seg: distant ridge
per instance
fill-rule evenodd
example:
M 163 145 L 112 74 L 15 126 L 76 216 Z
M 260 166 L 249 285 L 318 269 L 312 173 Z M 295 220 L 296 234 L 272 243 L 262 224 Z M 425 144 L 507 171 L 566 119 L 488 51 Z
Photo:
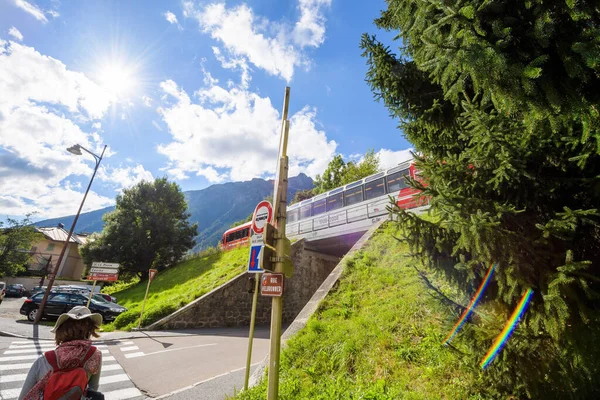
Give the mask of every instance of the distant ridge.
M 212 185 L 204 189 L 184 192 L 188 203 L 188 211 L 191 215 L 190 221 L 198 223 L 198 230 L 197 245 L 194 250 L 199 250 L 216 245 L 225 230 L 233 223 L 247 217 L 254 209 L 257 203 L 273 193 L 273 180 L 255 179 L 250 181 L 240 182 L 232 182 Z M 103 228 L 104 223 L 101 217 L 106 213 L 114 210 L 114 206 L 101 209 L 81 214 L 76 227 L 76 232 L 85 233 L 100 232 Z M 302 173 L 288 180 L 288 199 L 291 200 L 297 191 L 313 188 L 314 184 L 311 178 Z M 74 219 L 74 215 L 43 220 L 33 223 L 37 227 L 50 226 L 55 226 L 61 223 L 65 225 L 65 229 L 69 229 Z

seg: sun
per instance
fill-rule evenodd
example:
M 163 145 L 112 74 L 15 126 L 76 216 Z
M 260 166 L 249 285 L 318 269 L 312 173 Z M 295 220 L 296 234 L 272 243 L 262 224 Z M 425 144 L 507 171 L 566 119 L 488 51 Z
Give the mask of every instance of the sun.
M 132 68 L 126 65 L 116 63 L 105 65 L 100 69 L 98 83 L 102 88 L 112 96 L 118 99 L 123 99 L 133 94 L 135 91 L 137 83 L 135 74 Z

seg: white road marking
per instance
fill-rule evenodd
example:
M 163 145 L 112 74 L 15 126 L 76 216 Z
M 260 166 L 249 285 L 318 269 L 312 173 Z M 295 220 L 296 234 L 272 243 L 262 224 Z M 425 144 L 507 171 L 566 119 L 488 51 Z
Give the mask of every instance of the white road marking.
M 15 389 L 10 389 L 0 390 L 0 398 L 4 400 L 15 399 L 13 398 L 18 398 L 19 395 L 21 391 L 21 388 L 13 388 Z
M 36 359 L 40 356 L 36 354 L 32 354 L 34 355 L 26 355 L 14 356 L 4 357 L 0 357 L 0 362 L 10 361 L 29 360 L 34 360 Z
M 142 393 L 136 388 L 127 388 L 129 389 L 124 389 L 107 392 L 103 392 L 104 396 L 105 396 L 105 400 L 123 400 L 132 398 L 138 396 L 142 396 Z
M 22 344 L 41 343 L 54 343 L 54 340 L 50 339 L 35 339 L 37 340 L 15 341 L 11 343 L 14 344 Z
M 151 355 L 159 354 L 163 353 L 168 352 L 183 350 L 194 348 L 202 347 L 213 346 L 217 345 L 217 343 L 213 343 L 211 344 L 205 344 L 180 348 L 163 350 L 149 353 L 145 353 L 141 352 L 125 354 L 126 359 L 127 358 L 134 358 Z
M 111 365 L 102 365 L 102 372 L 107 371 L 122 370 L 122 367 L 118 364 L 113 364 Z
M 139 347 L 134 345 L 135 346 L 121 347 L 120 350 L 124 352 L 128 351 L 139 350 Z
M 129 381 L 129 378 L 127 374 L 117 374 L 119 375 L 115 375 L 104 377 L 101 376 L 100 381 L 100 385 L 101 385 L 120 382 Z
M 0 383 L 16 382 L 21 381 L 25 381 L 27 374 L 17 374 L 13 375 L 8 375 L 0 376 Z
M 26 369 L 30 368 L 33 363 L 34 362 L 28 362 L 30 363 L 10 364 L 0 365 L 0 371 L 11 370 L 22 369 Z
M 56 347 L 57 346 L 53 343 L 47 343 L 42 344 L 38 344 L 20 345 L 13 345 L 9 346 L 9 349 L 22 349 L 41 348 L 47 348 L 52 349 Z
M 35 349 L 26 349 L 12 350 L 8 350 L 4 352 L 5 355 L 14 354 L 15 354 L 37 353 L 39 355 L 40 355 L 44 352 L 49 350 L 53 350 L 53 348 L 51 349 L 37 349 L 33 348 Z M 102 354 L 109 354 L 109 351 L 106 349 L 98 349 L 100 350 Z

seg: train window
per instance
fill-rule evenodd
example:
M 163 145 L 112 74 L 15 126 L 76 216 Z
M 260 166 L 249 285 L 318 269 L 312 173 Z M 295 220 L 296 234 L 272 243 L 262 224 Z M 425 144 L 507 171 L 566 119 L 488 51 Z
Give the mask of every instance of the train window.
M 387 177 L 387 181 L 388 193 L 398 192 L 399 191 L 407 186 L 406 182 L 405 175 L 409 175 L 409 171 L 410 170 L 406 169 L 399 172 L 392 174 Z
M 313 205 L 312 206 L 312 215 L 315 216 L 323 213 L 326 212 L 326 199 L 322 199 L 320 200 L 314 201 Z
M 384 180 L 385 179 L 382 178 L 369 182 L 365 184 L 365 196 L 367 200 L 379 197 L 385 194 L 385 187 Z
M 344 194 L 344 200 L 345 206 L 347 206 L 355 204 L 360 202 L 363 201 L 363 193 L 362 186 L 360 186 L 345 191 Z
M 246 229 L 242 230 L 242 238 L 247 238 L 249 234 L 249 228 L 244 228 Z
M 301 207 L 300 212 L 300 219 L 303 219 L 311 217 L 311 210 L 312 208 L 310 204 L 309 205 L 303 206 Z
M 343 193 L 336 193 L 338 194 L 331 195 L 326 199 L 327 203 L 326 207 L 327 211 L 327 212 L 343 207 Z
M 230 234 L 227 234 L 226 238 L 226 242 L 228 243 L 232 241 L 233 240 L 233 236 L 232 233 L 228 233 Z
M 287 223 L 291 223 L 297 221 L 298 219 L 298 208 L 287 213 Z

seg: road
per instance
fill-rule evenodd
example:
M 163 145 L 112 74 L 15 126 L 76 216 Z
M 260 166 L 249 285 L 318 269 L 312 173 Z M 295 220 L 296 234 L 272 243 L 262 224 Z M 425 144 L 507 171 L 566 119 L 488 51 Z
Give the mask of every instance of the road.
M 19 314 L 19 310 L 23 303 L 26 298 L 24 296 L 23 298 L 5 297 L 3 301 L 0 305 L 0 317 L 12 318 L 19 319 L 26 319 L 26 317 Z
M 213 394 L 205 399 L 222 399 L 243 387 L 244 372 L 248 340 L 248 327 L 242 328 L 203 329 L 192 335 L 155 336 L 128 340 L 126 345 L 120 346 L 118 351 L 109 346 L 117 361 L 122 365 L 138 388 L 151 397 L 159 397 L 178 391 L 176 398 L 187 398 L 181 390 L 197 388 L 201 385 Z M 256 364 L 268 354 L 269 344 L 269 334 L 268 327 L 257 327 L 255 334 L 252 363 Z M 195 395 L 189 398 L 202 399 Z

